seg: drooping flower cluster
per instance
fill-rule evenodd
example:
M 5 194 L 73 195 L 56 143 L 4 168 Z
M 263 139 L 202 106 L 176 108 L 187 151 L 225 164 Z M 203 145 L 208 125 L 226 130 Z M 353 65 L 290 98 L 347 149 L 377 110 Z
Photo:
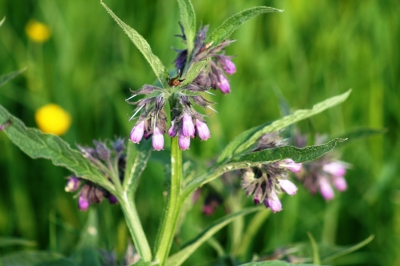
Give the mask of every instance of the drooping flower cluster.
M 230 57 L 219 53 L 233 41 L 224 41 L 214 47 L 209 44 L 204 44 L 208 25 L 200 30 L 196 37 L 194 49 L 192 55 L 188 55 L 188 50 L 180 50 L 178 56 L 175 61 L 178 72 L 178 77 L 174 78 L 168 78 L 168 88 L 162 88 L 150 85 L 145 85 L 137 91 L 134 91 L 132 96 L 127 99 L 128 101 L 139 95 L 145 95 L 145 97 L 135 102 L 130 103 L 136 106 L 134 113 L 130 120 L 140 113 L 134 126 L 131 131 L 130 140 L 135 143 L 139 143 L 143 138 L 147 139 L 152 137 L 152 145 L 155 150 L 162 150 L 164 147 L 164 133 L 168 132 L 169 137 L 177 137 L 179 146 L 183 150 L 189 149 L 191 139 L 197 135 L 201 140 L 207 140 L 210 136 L 210 131 L 204 119 L 205 115 L 198 113 L 194 107 L 196 105 L 216 111 L 212 108 L 212 103 L 199 94 L 212 88 L 216 89 L 218 86 L 224 94 L 230 92 L 230 85 L 223 73 L 232 74 L 236 71 L 235 65 L 230 61 Z M 184 79 L 181 78 L 182 73 L 191 65 L 207 58 L 211 58 L 209 63 L 191 83 L 183 83 Z M 168 100 L 170 104 L 171 116 L 171 127 L 166 131 L 167 116 L 164 109 L 165 104 Z M 182 28 L 183 35 L 179 37 L 187 40 Z
M 247 195 L 253 195 L 254 204 L 264 203 L 265 206 L 274 212 L 278 212 L 282 210 L 282 205 L 278 197 L 278 194 L 284 192 L 292 196 L 297 193 L 297 188 L 288 178 L 288 170 L 292 172 L 298 172 L 302 169 L 302 164 L 295 163 L 293 160 L 288 158 L 284 160 L 245 169 L 242 178 L 242 186 L 245 190 Z M 277 133 L 270 133 L 262 136 L 259 141 L 255 150 L 253 151 L 258 151 L 277 147 L 285 145 L 284 141 L 280 139 Z
M 230 93 L 230 85 L 228 80 L 224 73 L 231 75 L 236 72 L 236 65 L 230 60 L 234 57 L 224 55 L 223 49 L 231 44 L 235 40 L 226 40 L 213 46 L 213 43 L 206 43 L 206 37 L 208 29 L 208 24 L 206 26 L 200 29 L 196 36 L 194 47 L 192 54 L 188 56 L 188 49 L 181 50 L 177 50 L 178 54 L 174 62 L 178 73 L 182 73 L 187 65 L 189 66 L 194 63 L 209 58 L 211 59 L 206 67 L 204 68 L 193 82 L 196 86 L 215 89 L 219 88 L 223 94 Z M 186 36 L 183 28 L 181 25 L 182 35 L 177 35 L 180 37 L 186 42 Z
M 123 139 L 118 139 L 111 143 L 112 148 L 111 149 L 103 142 L 94 141 L 95 148 L 78 146 L 84 156 L 100 169 L 106 178 L 111 181 L 110 177 L 108 175 L 108 169 L 116 167 L 119 171 L 118 174 L 121 182 L 124 176 L 126 160 L 124 152 L 125 147 Z M 76 195 L 78 198 L 78 206 L 80 210 L 85 211 L 89 208 L 90 204 L 101 203 L 104 198 L 108 199 L 111 204 L 116 204 L 118 201 L 116 197 L 102 187 L 91 182 L 80 178 L 75 175 L 70 175 L 64 190 L 67 192 L 72 192 L 79 191 Z M 113 165 L 117 162 L 117 166 Z
M 315 161 L 303 163 L 303 170 L 295 174 L 296 176 L 311 193 L 314 194 L 319 191 L 325 200 L 330 200 L 334 198 L 334 194 L 333 185 L 338 191 L 342 192 L 347 189 L 347 183 L 344 177 L 346 173 L 346 169 L 351 166 L 347 163 L 339 160 L 333 155 L 330 153 L 322 156 Z M 299 133 L 296 133 L 294 141 L 297 147 L 304 147 L 307 141 L 307 138 Z M 315 143 L 317 145 L 322 144 L 326 140 L 327 136 L 317 136 Z

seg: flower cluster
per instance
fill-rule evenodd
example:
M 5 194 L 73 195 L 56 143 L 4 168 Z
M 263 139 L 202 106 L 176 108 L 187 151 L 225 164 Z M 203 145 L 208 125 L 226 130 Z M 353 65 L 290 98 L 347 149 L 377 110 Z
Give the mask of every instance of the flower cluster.
M 253 199 L 255 204 L 263 202 L 266 207 L 271 209 L 274 212 L 278 212 L 282 210 L 282 205 L 278 197 L 278 194 L 284 192 L 290 195 L 296 194 L 297 188 L 288 178 L 288 170 L 292 172 L 298 172 L 302 169 L 302 164 L 295 163 L 292 159 L 287 159 L 267 164 L 263 164 L 257 167 L 249 168 L 245 169 L 242 178 L 242 188 L 245 189 L 247 195 L 253 195 Z M 278 137 L 278 133 L 270 133 L 262 136 L 257 144 L 255 151 L 257 151 L 282 146 L 286 143 Z
M 230 93 L 230 85 L 228 80 L 224 73 L 231 75 L 237 71 L 235 65 L 231 60 L 233 56 L 227 56 L 222 53 L 223 49 L 235 41 L 233 40 L 226 40 L 214 46 L 213 43 L 206 43 L 206 36 L 208 29 L 208 25 L 199 30 L 196 36 L 194 47 L 192 54 L 188 56 L 188 49 L 181 50 L 177 50 L 178 54 L 174 62 L 177 69 L 178 73 L 182 73 L 187 65 L 190 65 L 208 58 L 211 58 L 207 66 L 202 70 L 193 83 L 200 87 L 210 88 L 215 89 L 219 88 L 223 94 Z M 183 27 L 181 25 L 182 35 L 177 35 L 180 37 L 186 42 L 186 38 Z
M 325 154 L 315 161 L 304 163 L 302 171 L 296 173 L 296 176 L 311 193 L 314 194 L 319 191 L 325 200 L 330 200 L 334 198 L 334 191 L 332 185 L 339 191 L 342 192 L 347 189 L 347 184 L 344 176 L 346 173 L 346 169 L 351 166 L 347 163 L 339 160 L 335 158 L 335 155 Z M 304 147 L 308 139 L 299 133 L 297 133 L 295 137 L 295 144 L 299 147 Z M 322 143 L 326 140 L 326 136 L 317 136 L 314 144 L 318 145 Z
M 231 57 L 218 53 L 233 41 L 224 41 L 212 48 L 210 44 L 205 44 L 205 38 L 208 27 L 206 26 L 200 30 L 196 37 L 194 49 L 189 61 L 188 58 L 188 50 L 180 50 L 178 56 L 175 61 L 178 72 L 178 77 L 174 78 L 168 78 L 168 82 L 169 88 L 162 88 L 150 85 L 145 85 L 137 91 L 134 91 L 132 96 L 127 99 L 128 101 L 139 95 L 143 95 L 146 97 L 130 104 L 136 105 L 134 113 L 130 120 L 140 113 L 135 124 L 130 133 L 130 140 L 135 143 L 139 143 L 143 138 L 147 139 L 152 137 L 152 143 L 154 150 L 162 150 L 164 147 L 164 133 L 168 133 L 169 137 L 177 137 L 180 149 L 185 150 L 189 149 L 191 138 L 197 136 L 202 140 L 207 140 L 210 136 L 210 131 L 204 119 L 205 115 L 201 114 L 194 109 L 196 105 L 204 108 L 208 108 L 215 111 L 212 107 L 213 102 L 207 100 L 199 94 L 212 88 L 216 89 L 218 86 L 224 94 L 230 92 L 230 85 L 223 73 L 232 74 L 236 71 L 235 65 L 230 60 Z M 209 63 L 191 83 L 183 85 L 180 76 L 187 66 L 207 58 L 212 58 Z M 166 128 L 167 120 L 167 116 L 164 109 L 165 104 L 168 100 L 170 104 L 171 114 L 171 125 L 167 132 Z M 183 35 L 179 37 L 187 40 L 182 28 Z
M 110 168 L 115 168 L 119 170 L 118 174 L 121 182 L 123 178 L 125 170 L 126 159 L 123 153 L 125 147 L 123 139 L 117 139 L 111 143 L 112 148 L 110 149 L 105 143 L 94 141 L 95 148 L 78 146 L 84 156 L 88 159 L 101 170 L 106 178 L 111 181 L 109 176 Z M 104 198 L 108 199 L 111 204 L 116 204 L 118 201 L 116 197 L 102 187 L 91 182 L 80 178 L 75 175 L 70 175 L 64 190 L 67 192 L 73 192 L 78 191 L 77 195 L 78 199 L 78 206 L 80 210 L 86 211 L 91 204 L 101 203 Z

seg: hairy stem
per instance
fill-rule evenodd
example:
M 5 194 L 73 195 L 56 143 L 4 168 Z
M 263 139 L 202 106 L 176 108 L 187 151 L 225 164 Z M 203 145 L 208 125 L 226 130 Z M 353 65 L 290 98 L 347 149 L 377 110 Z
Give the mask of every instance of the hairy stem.
M 160 266 L 164 265 L 169 253 L 172 243 L 176 227 L 177 222 L 182 204 L 180 198 L 182 175 L 182 152 L 179 148 L 178 143 L 178 138 L 172 138 L 171 149 L 171 177 L 169 187 L 169 191 L 166 206 L 162 220 L 160 229 L 158 234 L 156 246 L 156 259 Z
M 125 217 L 126 222 L 130 232 L 136 249 L 144 262 L 150 262 L 152 259 L 152 255 L 151 250 L 141 224 L 136 208 L 135 204 L 133 203 L 133 199 L 129 199 L 127 193 L 123 192 L 122 194 L 118 193 L 118 198 Z

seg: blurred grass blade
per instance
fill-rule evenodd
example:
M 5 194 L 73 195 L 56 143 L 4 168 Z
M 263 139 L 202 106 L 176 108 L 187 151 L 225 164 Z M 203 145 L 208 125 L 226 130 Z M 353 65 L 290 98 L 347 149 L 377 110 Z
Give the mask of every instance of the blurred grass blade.
M 166 266 L 178 266 L 182 264 L 192 253 L 196 251 L 199 246 L 212 237 L 215 233 L 238 217 L 249 214 L 258 210 L 260 210 L 260 207 L 254 207 L 252 208 L 248 208 L 236 213 L 227 216 L 220 219 L 216 221 L 212 224 L 206 229 L 194 240 L 181 250 L 175 254 L 168 258 Z
M 183 78 L 185 79 L 182 83 L 182 85 L 186 85 L 191 83 L 198 75 L 205 66 L 209 63 L 210 59 L 211 58 L 207 58 L 207 59 L 197 62 L 191 65 L 187 72 L 186 76 Z
M 2 86 L 9 81 L 20 74 L 26 70 L 26 67 L 25 67 L 21 69 L 13 72 L 9 72 L 11 73 L 5 74 L 0 76 L 0 87 Z
M 338 138 L 346 138 L 349 140 L 345 143 L 347 144 L 353 141 L 361 138 L 365 138 L 376 135 L 385 133 L 388 131 L 385 129 L 379 129 L 363 128 L 359 128 L 361 129 L 356 129 L 345 133 L 340 135 Z
M 246 254 L 253 246 L 256 235 L 261 227 L 270 215 L 271 213 L 270 209 L 266 209 L 265 211 L 261 211 L 256 214 L 251 220 L 248 224 L 246 231 L 243 233 L 243 237 L 239 247 L 235 252 L 236 257 L 240 257 L 246 255 Z
M 257 142 L 260 137 L 265 134 L 271 132 L 275 132 L 288 126 L 294 123 L 312 116 L 345 101 L 350 94 L 351 90 L 350 90 L 345 93 L 340 95 L 329 98 L 328 99 L 313 106 L 313 108 L 308 110 L 298 110 L 292 114 L 284 117 L 276 121 L 256 127 L 247 130 L 234 139 L 222 152 L 218 159 L 218 163 L 225 161 L 235 155 L 238 155 L 246 151 Z
M 0 247 L 20 246 L 35 246 L 36 244 L 36 242 L 19 238 L 7 237 L 0 237 Z
M 107 6 L 107 5 L 102 2 L 104 1 L 100 1 L 103 6 L 111 16 L 118 24 L 124 31 L 139 50 L 144 56 L 152 68 L 157 77 L 161 83 L 164 87 L 168 87 L 167 80 L 168 76 L 168 72 L 166 68 L 157 56 L 153 54 L 150 46 L 146 40 L 135 30 L 126 24 L 115 15 Z
M 315 146 L 310 146 L 303 148 L 299 148 L 291 146 L 287 146 L 250 153 L 241 156 L 237 156 L 227 163 L 223 165 L 219 165 L 216 167 L 212 167 L 204 174 L 190 181 L 185 189 L 185 195 L 187 195 L 196 188 L 201 186 L 213 180 L 226 172 L 256 166 L 261 164 L 266 164 L 283 159 L 290 158 L 298 163 L 313 160 L 332 150 L 338 143 L 345 141 L 345 139 L 334 139 L 324 144 Z
M 314 238 L 310 232 L 307 232 L 307 234 L 310 240 L 312 248 L 313 254 L 313 263 L 319 265 L 321 264 L 319 252 L 318 246 Z
M 233 158 L 229 163 L 230 166 L 234 163 L 243 163 L 247 164 L 256 165 L 262 163 L 263 164 L 285 159 L 290 158 L 298 163 L 314 160 L 319 157 L 333 149 L 337 144 L 346 140 L 347 139 L 334 139 L 324 144 L 314 146 L 310 146 L 303 148 L 299 148 L 292 146 L 286 146 L 249 153 L 244 155 Z
M 283 261 L 272 260 L 272 261 L 254 262 L 252 262 L 244 264 L 240 264 L 240 266 L 316 266 L 318 265 L 310 264 L 294 264 Z
M 0 25 L 1 27 L 4 22 L 6 18 L 7 17 L 2 17 L 4 18 L 0 21 Z
M 344 248 L 329 256 L 323 259 L 322 262 L 325 263 L 339 257 L 346 255 L 355 251 L 363 247 L 368 244 L 374 239 L 374 235 L 371 235 L 366 239 L 359 243 L 353 246 L 346 248 Z
M 89 160 L 83 157 L 79 151 L 73 149 L 63 140 L 57 136 L 49 134 L 44 134 L 36 128 L 28 128 L 16 117 L 11 115 L 4 107 L 0 105 L 0 125 L 10 120 L 10 125 L 3 130 L 10 140 L 25 153 L 32 158 L 43 158 L 52 160 L 53 164 L 64 167 L 75 173 L 79 177 L 89 180 L 102 186 L 108 191 L 113 192 L 115 187 L 102 175 L 98 169 L 90 164 Z
M 192 4 L 190 0 L 178 0 L 178 6 L 179 4 L 181 22 L 185 32 L 187 45 L 188 49 L 188 54 L 189 56 L 192 50 L 193 50 L 196 31 L 196 15 Z
M 81 262 L 81 265 L 88 265 L 99 266 L 101 265 L 100 260 L 100 252 L 98 251 L 99 239 L 99 230 L 98 232 L 99 224 L 99 220 L 97 212 L 95 208 L 89 208 L 87 220 L 80 234 L 80 238 L 75 250 L 74 255 L 75 260 Z
M 124 191 L 128 191 L 128 193 L 135 193 L 138 183 L 140 177 L 143 171 L 146 167 L 152 151 L 151 145 L 151 141 L 142 141 L 139 145 L 135 144 L 128 140 L 127 149 L 127 158 L 124 178 L 123 189 Z
M 78 264 L 69 259 L 64 257 L 58 253 L 43 251 L 20 251 L 1 257 L 0 260 L 0 265 L 24 266 L 29 265 L 36 265 L 57 266 L 77 266 Z
M 273 8 L 264 6 L 257 6 L 259 7 L 254 7 L 240 12 L 232 16 L 223 22 L 210 36 L 208 42 L 213 42 L 214 45 L 218 44 L 222 41 L 230 37 L 230 35 L 242 25 L 250 19 L 261 14 L 273 12 L 282 12 L 283 10 Z

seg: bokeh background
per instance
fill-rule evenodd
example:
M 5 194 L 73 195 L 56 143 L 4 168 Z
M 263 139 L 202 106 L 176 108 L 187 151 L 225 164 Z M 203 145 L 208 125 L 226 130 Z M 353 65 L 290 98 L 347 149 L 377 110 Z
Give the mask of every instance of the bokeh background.
M 281 112 L 276 92 L 281 92 L 291 109 L 310 108 L 313 104 L 352 88 L 353 92 L 345 103 L 298 124 L 303 132 L 328 134 L 334 136 L 362 127 L 386 128 L 385 134 L 355 141 L 338 148 L 343 160 L 353 165 L 346 175 L 349 190 L 327 203 L 318 195 L 313 196 L 301 188 L 296 196 L 283 198 L 284 210 L 269 217 L 257 233 L 250 253 L 266 254 L 292 243 L 308 241 L 307 231 L 320 243 L 344 246 L 355 244 L 374 234 L 376 239 L 359 251 L 336 260 L 334 265 L 400 265 L 400 181 L 398 172 L 400 157 L 399 126 L 399 78 L 400 2 L 392 0 L 332 1 L 306 0 L 279 1 L 268 0 L 234 1 L 193 0 L 198 22 L 213 30 L 229 16 L 246 8 L 263 5 L 284 9 L 283 13 L 265 14 L 249 21 L 231 36 L 238 41 L 227 48 L 227 54 L 236 56 L 237 73 L 230 77 L 232 94 L 215 96 L 217 113 L 208 119 L 213 137 L 206 142 L 196 141 L 185 155 L 211 161 L 226 144 L 245 129 L 280 118 Z M 80 1 L 76 0 L 0 0 L 0 18 L 7 17 L 0 31 L 0 74 L 28 67 L 21 75 L 0 89 L 0 103 L 29 126 L 36 127 L 35 112 L 46 104 L 55 103 L 69 113 L 72 123 L 62 138 L 71 144 L 90 145 L 92 140 L 113 139 L 115 135 L 127 137 L 134 122 L 127 122 L 133 108 L 123 100 L 129 96 L 129 88 L 136 89 L 155 82 L 155 77 L 146 61 L 97 0 Z M 34 241 L 20 245 L 0 245 L 0 256 L 20 250 L 52 250 L 70 257 L 84 238 L 83 229 L 88 220 L 98 225 L 99 236 L 94 241 L 97 248 L 114 251 L 121 257 L 129 237 L 119 208 L 105 203 L 91 207 L 91 212 L 79 212 L 72 194 L 64 192 L 65 178 L 70 172 L 54 166 L 48 161 L 30 159 L 11 143 L 4 134 L 0 133 L 0 236 Z M 108 0 L 107 4 L 124 21 L 144 36 L 165 65 L 171 69 L 176 54 L 171 48 L 185 47 L 173 34 L 179 34 L 179 9 L 175 0 L 115 1 Z M 164 200 L 165 178 L 163 165 L 151 161 L 142 179 L 136 201 L 151 244 L 154 240 Z M 176 246 L 189 239 L 196 232 L 225 213 L 223 205 L 212 216 L 205 216 L 200 212 L 204 194 L 189 215 Z M 215 245 L 206 244 L 188 260 L 187 265 L 207 265 L 218 258 Z M 27 36 L 26 27 L 31 20 L 43 23 L 50 31 L 49 37 L 38 41 Z M 230 254 L 230 238 L 234 226 L 229 226 L 215 236 L 226 248 L 222 254 Z M 245 205 L 251 205 L 251 200 L 242 197 Z

